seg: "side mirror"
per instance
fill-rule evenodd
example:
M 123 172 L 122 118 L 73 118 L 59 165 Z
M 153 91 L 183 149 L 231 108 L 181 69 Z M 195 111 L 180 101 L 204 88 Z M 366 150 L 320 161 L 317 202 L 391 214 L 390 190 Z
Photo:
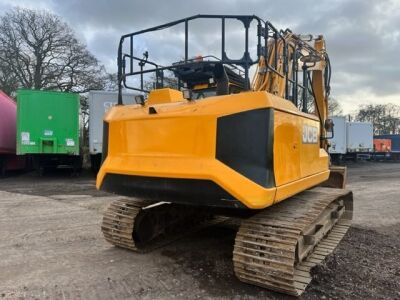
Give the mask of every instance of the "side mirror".
M 331 133 L 331 136 L 324 137 L 327 139 L 332 139 L 334 136 L 334 124 L 332 119 L 326 119 L 324 125 L 324 127 L 327 133 Z
M 332 133 L 333 133 L 334 124 L 332 119 L 326 119 L 325 122 L 324 126 L 326 131 Z
M 183 95 L 183 98 L 187 99 L 186 100 L 190 101 L 194 100 L 192 98 L 192 91 L 190 89 L 186 88 L 182 88 L 181 90 Z
M 144 96 L 142 95 L 137 95 L 136 94 L 135 99 L 136 104 L 142 104 L 140 105 L 144 106 L 145 102 Z

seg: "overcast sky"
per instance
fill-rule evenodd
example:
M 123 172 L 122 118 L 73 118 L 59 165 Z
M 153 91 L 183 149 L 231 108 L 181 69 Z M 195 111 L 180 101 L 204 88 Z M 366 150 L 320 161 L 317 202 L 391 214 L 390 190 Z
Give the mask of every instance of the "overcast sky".
M 209 14 L 255 14 L 262 18 L 270 21 L 279 28 L 290 28 L 296 33 L 324 34 L 327 43 L 327 49 L 331 59 L 333 69 L 332 86 L 332 95 L 338 99 L 347 113 L 351 112 L 360 105 L 366 103 L 393 103 L 400 104 L 400 0 L 329 0 L 325 1 L 303 0 L 292 1 L 238 0 L 213 0 L 191 1 L 165 0 L 153 1 L 115 0 L 111 1 L 101 0 L 0 0 L 0 12 L 4 12 L 15 6 L 48 10 L 59 15 L 75 30 L 78 37 L 87 44 L 89 49 L 106 67 L 109 72 L 116 72 L 116 56 L 120 35 L 200 13 Z M 149 41 L 140 41 L 138 48 L 148 49 L 155 56 L 165 53 L 175 53 L 180 37 L 169 31 L 166 35 L 154 34 Z M 213 23 L 199 26 L 199 33 L 202 37 L 198 50 L 205 56 L 205 50 L 214 48 L 216 41 L 212 38 L 204 38 L 204 32 L 215 34 Z M 155 51 L 149 48 L 156 47 Z M 232 47 L 236 49 L 236 44 Z

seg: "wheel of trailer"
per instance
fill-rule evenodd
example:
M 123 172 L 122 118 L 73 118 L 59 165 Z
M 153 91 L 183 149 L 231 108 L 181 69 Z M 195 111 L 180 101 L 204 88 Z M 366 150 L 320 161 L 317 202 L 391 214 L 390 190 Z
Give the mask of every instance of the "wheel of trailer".
M 102 158 L 101 154 L 92 154 L 91 156 L 90 154 L 90 158 L 91 168 L 92 172 L 97 174 L 100 168 L 101 164 L 101 158 Z
M 45 175 L 46 171 L 46 170 L 45 166 L 40 165 L 37 170 L 39 176 L 42 177 Z
M 2 158 L 0 158 L 0 177 L 4 177 L 6 174 L 6 169 L 5 160 Z
M 73 159 L 72 166 L 71 176 L 76 177 L 78 177 L 80 174 L 82 170 L 83 160 L 83 158 L 80 154 L 79 156 L 75 156 Z

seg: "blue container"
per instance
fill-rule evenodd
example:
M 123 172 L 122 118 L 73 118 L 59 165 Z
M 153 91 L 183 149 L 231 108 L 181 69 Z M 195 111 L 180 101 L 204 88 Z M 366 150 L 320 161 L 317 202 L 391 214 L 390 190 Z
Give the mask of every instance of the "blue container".
M 390 139 L 391 141 L 391 150 L 395 152 L 400 152 L 400 134 L 383 134 L 385 135 L 380 135 L 374 136 L 374 138 L 383 139 Z

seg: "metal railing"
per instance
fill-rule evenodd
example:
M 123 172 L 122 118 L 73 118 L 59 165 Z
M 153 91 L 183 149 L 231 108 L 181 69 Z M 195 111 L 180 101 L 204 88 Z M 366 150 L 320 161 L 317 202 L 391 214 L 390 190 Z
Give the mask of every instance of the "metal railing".
M 285 79 L 285 98 L 298 105 L 299 94 L 297 89 L 301 89 L 303 109 L 307 106 L 307 93 L 309 93 L 308 81 L 309 77 L 306 68 L 303 72 L 303 82 L 299 85 L 298 71 L 298 60 L 302 55 L 301 48 L 309 47 L 312 52 L 311 47 L 305 43 L 297 45 L 287 44 L 284 35 L 291 30 L 280 31 L 273 26 L 270 22 L 264 21 L 260 18 L 254 15 L 196 15 L 193 16 L 146 29 L 132 33 L 123 35 L 120 40 L 118 50 L 118 104 L 122 106 L 122 88 L 148 93 L 144 86 L 144 75 L 154 73 L 157 85 L 163 86 L 164 82 L 164 71 L 168 70 L 173 71 L 178 68 L 181 68 L 193 63 L 194 59 L 189 59 L 189 33 L 190 25 L 193 20 L 204 19 L 215 19 L 220 20 L 221 57 L 210 56 L 204 56 L 214 59 L 220 63 L 228 65 L 241 71 L 244 77 L 245 89 L 249 90 L 249 68 L 260 61 L 261 56 L 266 57 L 266 72 L 272 72 L 278 76 Z M 134 38 L 143 34 L 167 29 L 182 24 L 184 25 L 184 59 L 180 62 L 165 66 L 149 60 L 147 50 L 141 59 L 138 54 L 134 54 Z M 226 53 L 226 20 L 238 20 L 244 25 L 244 48 L 242 57 L 239 59 L 230 59 Z M 257 57 L 253 60 L 250 55 L 249 50 L 249 29 L 252 22 L 256 22 L 257 28 L 257 43 L 256 47 Z M 132 86 L 127 83 L 127 78 L 133 76 L 140 76 L 140 82 L 139 86 Z M 279 55 L 283 56 L 283 65 L 282 72 L 278 72 Z M 284 50 L 282 54 L 278 53 L 278 42 L 282 42 Z M 274 53 L 268 53 L 270 43 L 275 43 Z M 129 53 L 123 53 L 125 43 L 128 43 Z M 270 54 L 274 55 L 273 63 L 268 63 Z M 289 79 L 288 72 L 290 62 L 292 71 Z M 294 56 L 289 58 L 289 52 Z M 145 66 L 150 66 L 150 68 L 145 69 Z M 179 83 L 177 87 L 181 87 Z

